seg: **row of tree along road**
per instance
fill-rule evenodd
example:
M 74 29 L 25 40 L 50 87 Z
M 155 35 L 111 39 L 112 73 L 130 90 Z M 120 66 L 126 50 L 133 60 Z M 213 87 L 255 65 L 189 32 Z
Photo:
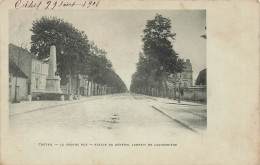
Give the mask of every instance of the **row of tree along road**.
M 130 90 L 135 93 L 146 94 L 155 96 L 168 97 L 170 98 L 173 95 L 172 90 L 169 89 L 168 84 L 170 81 L 170 77 L 176 77 L 176 75 L 184 70 L 184 60 L 179 58 L 178 53 L 175 52 L 173 48 L 172 43 L 175 39 L 176 33 L 171 32 L 171 20 L 162 16 L 157 14 L 153 20 L 148 20 L 145 28 L 143 31 L 142 40 L 143 44 L 142 51 L 139 55 L 139 60 L 137 64 L 136 72 L 132 76 L 132 80 Z M 199 84 L 201 80 L 199 80 L 198 83 Z M 178 93 L 182 93 L 179 90 Z M 202 72 L 206 72 L 206 70 Z
M 48 60 L 49 56 L 49 50 L 52 45 L 56 46 L 57 62 L 57 74 L 63 79 L 69 78 L 69 85 L 71 82 L 71 77 L 78 77 L 81 75 L 88 75 L 93 85 L 93 81 L 94 83 L 102 85 L 106 85 L 113 88 L 117 92 L 123 92 L 128 91 L 124 83 L 121 79 L 115 72 L 112 67 L 112 64 L 106 57 L 107 52 L 104 50 L 99 48 L 95 45 L 93 41 L 89 41 L 87 36 L 84 32 L 77 29 L 71 24 L 61 19 L 54 17 L 43 17 L 34 21 L 30 30 L 33 33 L 31 37 L 31 52 L 37 55 L 37 59 L 43 59 Z M 77 90 L 77 95 L 79 92 Z

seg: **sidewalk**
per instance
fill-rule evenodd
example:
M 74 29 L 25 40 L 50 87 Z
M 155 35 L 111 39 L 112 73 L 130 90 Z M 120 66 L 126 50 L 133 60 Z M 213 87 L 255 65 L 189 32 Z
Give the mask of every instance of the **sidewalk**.
M 41 110 L 54 107 L 62 106 L 70 104 L 73 104 L 78 102 L 94 100 L 104 98 L 101 96 L 110 96 L 108 95 L 100 95 L 96 96 L 92 96 L 86 97 L 82 96 L 80 100 L 76 100 L 68 101 L 69 100 L 63 101 L 51 101 L 47 100 L 37 101 L 23 101 L 19 103 L 10 103 L 9 106 L 9 116 L 13 116 L 24 113 Z
M 134 94 L 138 97 L 154 100 L 154 101 L 149 102 L 150 106 L 152 107 L 159 112 L 167 116 L 184 127 L 191 130 L 192 131 L 198 133 L 202 133 L 206 130 L 207 126 L 207 105 L 193 102 L 185 101 L 181 100 L 180 104 L 179 102 L 178 104 L 178 100 L 176 100 L 165 98 L 156 97 L 138 94 Z
M 179 104 L 178 101 L 179 100 L 177 100 L 166 98 L 151 96 L 139 94 L 134 93 L 135 95 L 145 97 L 153 100 L 158 101 L 162 103 L 171 104 L 186 105 L 200 106 L 204 106 L 202 105 L 206 106 L 206 104 L 194 102 L 192 101 L 181 100 Z
M 198 133 L 202 133 L 206 130 L 207 126 L 207 107 L 206 105 L 189 102 L 182 101 L 179 104 L 177 100 L 167 101 L 161 100 L 160 102 L 164 104 L 159 104 L 152 106 L 153 108 L 179 123 L 185 127 Z
M 184 105 L 199 106 L 204 106 L 202 105 L 207 106 L 204 104 L 193 102 L 188 101 L 184 100 L 181 100 L 179 104 L 178 101 L 179 100 L 175 100 L 166 98 L 157 98 L 157 102 L 158 101 L 168 104 L 173 104 Z

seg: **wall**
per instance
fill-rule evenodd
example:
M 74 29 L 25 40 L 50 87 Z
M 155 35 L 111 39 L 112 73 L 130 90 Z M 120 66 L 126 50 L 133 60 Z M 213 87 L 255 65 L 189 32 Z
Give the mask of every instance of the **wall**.
M 184 89 L 183 95 L 183 99 L 186 100 L 194 101 L 199 102 L 207 102 L 207 95 L 206 88 L 201 88 L 203 89 Z
M 17 86 L 19 86 L 19 95 L 18 99 L 21 100 L 26 100 L 28 96 L 28 89 L 27 78 L 23 78 L 19 77 L 17 79 Z M 16 79 L 14 76 L 11 80 L 11 83 L 9 85 L 9 101 L 13 101 L 15 97 L 15 83 Z

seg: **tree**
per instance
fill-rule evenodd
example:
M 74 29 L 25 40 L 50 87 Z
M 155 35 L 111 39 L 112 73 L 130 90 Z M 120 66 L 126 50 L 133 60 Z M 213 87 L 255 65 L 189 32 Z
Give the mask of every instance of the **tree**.
M 107 53 L 105 50 L 101 49 L 100 49 L 95 45 L 93 41 L 91 41 L 90 44 L 90 52 L 89 67 L 88 74 L 91 79 L 92 84 L 95 82 L 102 85 L 106 84 L 106 75 L 107 69 L 112 69 L 112 64 L 106 57 Z M 94 93 L 96 94 L 97 92 L 94 88 Z M 96 87 L 99 88 L 99 87 L 100 86 Z M 93 89 L 90 90 L 93 91 Z
M 31 52 L 35 53 L 38 59 L 48 59 L 50 46 L 54 45 L 56 46 L 57 62 L 57 71 L 62 79 L 68 76 L 69 78 L 69 86 L 71 83 L 71 75 L 77 78 L 77 93 L 79 96 L 79 75 L 82 74 L 88 75 L 91 79 L 93 85 L 95 80 L 95 82 L 101 84 L 105 84 L 108 82 L 106 74 L 107 74 L 107 70 L 112 69 L 112 64 L 106 57 L 106 51 L 97 47 L 92 40 L 90 43 L 87 36 L 84 32 L 77 29 L 71 24 L 55 17 L 43 17 L 40 19 L 34 21 L 31 29 L 30 30 L 34 33 L 31 37 Z M 116 78 L 112 81 L 116 81 L 115 87 L 120 88 L 118 83 L 121 79 Z
M 88 70 L 86 62 L 89 58 L 86 57 L 90 55 L 90 50 L 87 36 L 83 32 L 78 30 L 71 24 L 55 17 L 43 17 L 34 21 L 30 30 L 33 34 L 31 37 L 31 52 L 36 54 L 38 59 L 49 59 L 49 50 L 52 45 L 56 46 L 57 62 L 57 71 L 62 78 L 65 78 L 68 74 L 69 78 L 69 83 L 70 81 L 71 75 L 75 75 L 78 77 L 79 74 Z
M 142 36 L 143 46 L 143 51 L 142 56 L 139 57 L 139 61 L 137 64 L 137 73 L 133 77 L 136 81 L 138 76 L 145 78 L 146 82 L 142 81 L 144 84 L 141 86 L 148 86 L 148 88 L 155 85 L 159 85 L 159 89 L 163 89 L 164 96 L 168 96 L 168 84 L 167 86 L 168 77 L 172 74 L 183 71 L 183 60 L 179 59 L 178 55 L 173 48 L 172 43 L 175 39 L 176 34 L 171 32 L 171 20 L 162 16 L 162 15 L 157 14 L 153 20 L 148 20 L 145 28 L 143 31 L 144 35 Z M 138 85 L 133 85 L 131 89 L 135 89 L 133 87 Z M 134 81 L 131 82 L 134 83 Z
M 206 77 L 207 72 L 206 74 L 207 70 L 206 69 L 202 69 L 204 70 L 201 70 L 196 80 L 195 84 L 198 85 L 206 85 L 206 81 L 207 77 L 206 79 L 207 75 Z
M 167 78 L 170 74 L 173 74 L 181 71 L 182 62 L 178 62 L 178 55 L 173 49 L 172 43 L 171 40 L 175 40 L 175 38 L 176 34 L 171 32 L 171 23 L 170 19 L 169 19 L 157 14 L 153 20 L 148 20 L 147 23 L 146 27 L 143 32 L 144 32 L 144 35 L 142 39 L 143 43 L 143 51 L 146 56 L 155 63 L 157 70 L 157 74 L 161 79 L 165 94 L 168 95 L 168 91 Z

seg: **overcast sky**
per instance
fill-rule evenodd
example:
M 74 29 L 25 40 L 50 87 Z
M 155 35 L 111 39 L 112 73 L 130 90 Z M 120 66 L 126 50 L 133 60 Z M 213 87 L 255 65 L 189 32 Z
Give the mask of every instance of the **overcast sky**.
M 153 19 L 157 13 L 162 15 L 170 19 L 172 24 L 172 32 L 176 33 L 176 39 L 173 43 L 173 47 L 178 54 L 180 58 L 186 59 L 190 59 L 192 64 L 194 81 L 201 70 L 206 68 L 206 40 L 200 37 L 201 35 L 206 33 L 205 29 L 206 23 L 206 10 L 133 10 L 52 10 L 54 11 L 34 10 L 10 10 L 9 25 L 9 42 L 18 46 L 24 43 L 27 45 L 27 49 L 30 50 L 30 38 L 32 34 L 29 30 L 32 26 L 34 20 L 43 16 L 55 16 L 71 23 L 78 29 L 85 32 L 90 40 L 93 40 L 98 47 L 103 49 L 108 52 L 107 58 L 113 63 L 113 67 L 117 73 L 129 88 L 131 81 L 131 75 L 135 72 L 139 54 L 142 50 L 141 36 L 147 20 Z

